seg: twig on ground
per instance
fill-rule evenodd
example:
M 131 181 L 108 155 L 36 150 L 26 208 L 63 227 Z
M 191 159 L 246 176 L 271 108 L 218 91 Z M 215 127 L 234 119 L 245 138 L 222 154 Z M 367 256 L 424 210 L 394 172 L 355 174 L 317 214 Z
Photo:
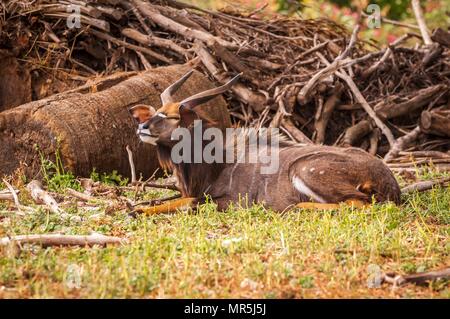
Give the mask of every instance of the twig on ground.
M 407 28 L 418 29 L 418 30 L 420 29 L 419 26 L 412 24 L 398 21 L 387 18 L 380 16 L 381 22 L 383 22 L 398 26 Z M 361 12 L 364 17 L 369 17 L 369 15 L 363 11 Z
M 14 201 L 14 198 L 13 194 L 9 191 L 0 191 L 0 201 Z
M 178 187 L 174 184 L 159 184 L 151 182 L 146 182 L 142 184 L 144 185 L 142 186 L 146 187 L 155 188 L 166 189 L 178 191 L 179 190 Z
M 53 213 L 60 214 L 63 212 L 56 201 L 48 192 L 44 191 L 42 184 L 38 181 L 36 180 L 32 180 L 27 186 L 27 188 L 35 202 L 39 204 L 45 204 Z
M 33 180 L 26 186 L 29 192 L 34 201 L 38 204 L 43 204 L 52 212 L 59 215 L 63 218 L 65 218 L 76 221 L 81 221 L 80 217 L 66 213 L 61 209 L 56 201 L 48 192 L 44 190 L 42 184 L 38 180 Z
M 85 202 L 87 202 L 91 201 L 96 200 L 96 198 L 87 194 L 79 192 L 73 189 L 69 188 L 66 189 L 67 194 L 71 195 L 72 196 Z
M 137 181 L 136 178 L 136 173 L 135 166 L 133 158 L 133 154 L 128 144 L 126 147 L 126 150 L 128 154 L 128 158 L 130 166 L 131 172 L 131 184 L 134 185 L 135 185 Z
M 6 186 L 10 192 L 11 195 L 13 199 L 15 205 L 19 212 L 20 213 L 22 213 L 21 206 L 16 192 L 10 183 L 5 179 L 3 179 L 3 182 Z
M 315 143 L 322 144 L 324 143 L 325 139 L 326 130 L 328 122 L 337 104 L 339 103 L 341 95 L 343 91 L 344 87 L 339 81 L 335 87 L 332 94 L 326 101 L 320 114 L 318 119 L 316 119 L 315 128 L 316 130 Z
M 163 55 L 160 54 L 148 48 L 144 48 L 139 46 L 128 43 L 125 41 L 117 39 L 113 37 L 106 33 L 103 33 L 99 31 L 95 30 L 90 30 L 90 32 L 99 38 L 109 41 L 134 51 L 139 51 L 159 61 L 169 64 L 169 65 L 174 63 L 172 61 Z
M 436 271 L 424 272 L 410 275 L 406 275 L 384 274 L 382 277 L 383 281 L 394 285 L 394 287 L 398 287 L 406 284 L 411 283 L 419 285 L 425 284 L 429 282 L 438 280 L 443 279 L 450 279 L 450 268 L 440 270 Z
M 12 243 L 23 244 L 36 244 L 40 245 L 44 247 L 55 246 L 94 246 L 96 245 L 105 246 L 109 244 L 126 244 L 128 241 L 122 238 L 102 235 L 102 234 L 95 233 L 87 236 L 81 235 L 69 235 L 53 234 L 31 235 L 21 235 L 9 237 L 5 237 L 0 239 L 0 246 L 8 245 Z
M 450 178 L 442 178 L 442 179 L 418 182 L 411 185 L 409 185 L 401 189 L 401 192 L 405 194 L 417 191 L 419 192 L 426 191 L 433 188 L 434 186 L 443 185 L 444 185 L 450 182 Z

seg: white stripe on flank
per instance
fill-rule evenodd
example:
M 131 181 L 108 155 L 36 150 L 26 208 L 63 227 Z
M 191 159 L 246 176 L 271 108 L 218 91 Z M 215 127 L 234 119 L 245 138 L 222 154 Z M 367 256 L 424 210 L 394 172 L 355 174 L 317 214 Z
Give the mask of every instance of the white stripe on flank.
M 233 181 L 233 176 L 235 171 L 237 167 L 240 163 L 238 161 L 233 167 L 232 172 L 231 170 L 229 185 L 228 189 L 231 190 Z
M 295 176 L 293 178 L 293 184 L 296 189 L 301 193 L 307 196 L 317 202 L 322 203 L 326 203 L 326 201 L 319 195 L 313 192 L 299 177 Z

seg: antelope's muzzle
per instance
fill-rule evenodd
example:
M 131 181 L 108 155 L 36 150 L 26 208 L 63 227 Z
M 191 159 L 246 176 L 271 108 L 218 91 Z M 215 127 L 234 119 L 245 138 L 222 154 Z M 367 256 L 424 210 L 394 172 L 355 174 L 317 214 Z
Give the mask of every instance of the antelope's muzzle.
M 156 145 L 156 142 L 158 138 L 158 136 L 152 135 L 151 131 L 149 129 L 148 123 L 142 123 L 144 124 L 139 124 L 139 126 L 137 130 L 137 134 L 142 142 L 154 145 Z

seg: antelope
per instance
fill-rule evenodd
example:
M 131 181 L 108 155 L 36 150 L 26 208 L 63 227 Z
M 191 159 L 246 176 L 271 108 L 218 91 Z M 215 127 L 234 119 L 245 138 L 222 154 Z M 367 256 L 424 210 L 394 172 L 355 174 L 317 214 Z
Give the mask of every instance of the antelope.
M 293 207 L 321 209 L 334 209 L 345 203 L 358 207 L 369 205 L 373 200 L 379 202 L 392 201 L 398 204 L 400 200 L 400 188 L 391 171 L 381 160 L 358 148 L 341 148 L 328 146 L 293 143 L 280 137 L 278 146 L 266 146 L 272 155 L 278 156 L 279 167 L 274 174 L 261 174 L 263 163 L 258 159 L 256 163 L 239 162 L 227 163 L 220 161 L 210 163 L 189 161 L 176 163 L 171 156 L 173 150 L 177 142 L 171 137 L 178 128 L 183 128 L 192 133 L 195 128 L 195 122 L 201 122 L 203 132 L 212 127 L 218 127 L 196 107 L 229 90 L 238 79 L 239 75 L 224 85 L 192 96 L 179 102 L 174 100 L 173 95 L 191 75 L 191 70 L 161 93 L 162 107 L 157 110 L 151 106 L 140 104 L 128 110 L 138 123 L 137 134 L 142 142 L 155 145 L 160 164 L 163 168 L 173 172 L 178 181 L 177 185 L 182 195 L 181 199 L 144 209 L 145 213 L 156 213 L 174 211 L 178 208 L 191 207 L 202 202 L 207 195 L 217 204 L 219 210 L 225 210 L 230 203 L 238 203 L 244 198 L 250 203 L 261 203 L 266 207 L 280 212 Z M 237 146 L 237 142 L 223 142 L 222 148 L 226 151 Z M 244 149 L 250 156 L 253 151 L 248 147 Z M 205 149 L 205 143 L 201 141 L 201 148 Z M 244 141 L 248 137 L 243 131 Z

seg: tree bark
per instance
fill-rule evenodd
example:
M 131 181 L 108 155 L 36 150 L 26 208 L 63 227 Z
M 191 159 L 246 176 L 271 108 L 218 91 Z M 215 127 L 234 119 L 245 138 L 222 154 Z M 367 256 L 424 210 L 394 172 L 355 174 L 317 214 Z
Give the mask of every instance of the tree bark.
M 128 112 L 129 107 L 138 104 L 147 104 L 160 108 L 160 93 L 168 86 L 193 67 L 188 64 L 153 69 L 128 78 L 115 76 L 116 81 L 107 81 L 92 85 L 89 93 L 85 86 L 81 89 L 55 95 L 46 99 L 28 103 L 0 114 L 0 176 L 12 174 L 24 162 L 26 176 L 39 179 L 41 164 L 41 156 L 53 159 L 58 149 L 65 168 L 78 176 L 89 176 L 94 168 L 99 172 L 110 172 L 114 170 L 125 176 L 130 176 L 130 167 L 125 145 L 129 145 L 135 157 L 136 173 L 148 177 L 159 167 L 154 147 L 141 143 L 136 135 L 136 124 Z M 219 97 L 200 107 L 224 127 L 231 125 L 228 111 L 223 98 Z M 177 94 L 178 99 L 212 88 L 212 84 L 198 72 L 194 74 Z
M 32 99 L 32 89 L 30 72 L 28 68 L 24 66 L 20 66 L 16 58 L 5 50 L 0 50 L 0 112 L 31 101 Z

